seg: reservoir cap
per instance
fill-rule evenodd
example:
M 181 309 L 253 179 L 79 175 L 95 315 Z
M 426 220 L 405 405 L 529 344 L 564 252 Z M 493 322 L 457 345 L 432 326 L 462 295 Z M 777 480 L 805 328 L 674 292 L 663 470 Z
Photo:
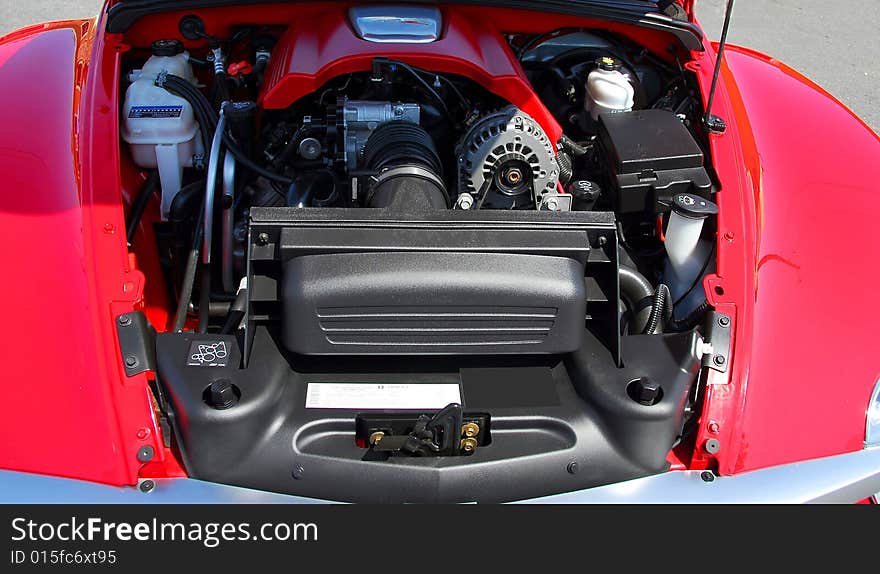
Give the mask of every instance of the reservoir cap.
M 674 196 L 672 203 L 672 208 L 674 212 L 685 217 L 693 219 L 704 219 L 719 212 L 716 204 L 706 199 L 694 194 L 678 194 Z
M 184 46 L 179 40 L 173 39 L 161 39 L 153 42 L 151 46 L 151 51 L 154 56 L 161 57 L 174 57 L 184 52 Z

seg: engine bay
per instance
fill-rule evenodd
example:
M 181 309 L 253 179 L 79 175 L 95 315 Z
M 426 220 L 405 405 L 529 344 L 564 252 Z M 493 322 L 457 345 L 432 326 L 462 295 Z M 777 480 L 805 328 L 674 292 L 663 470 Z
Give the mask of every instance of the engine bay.
M 159 282 L 173 303 L 167 324 L 156 327 L 156 399 L 166 441 L 194 478 L 320 498 L 369 502 L 504 501 L 594 486 L 665 471 L 672 449 L 690 450 L 702 369 L 724 367 L 703 355 L 708 340 L 723 354 L 723 318 L 708 305 L 702 280 L 715 271 L 716 183 L 710 160 L 701 94 L 686 64 L 688 51 L 663 35 L 585 19 L 543 15 L 527 26 L 528 12 L 500 9 L 492 22 L 477 22 L 474 7 L 305 4 L 289 22 L 237 22 L 231 12 L 163 14 L 162 26 L 133 28 L 122 60 L 120 138 L 123 160 L 143 174 L 144 188 L 128 206 L 129 243 L 159 262 Z M 142 226 L 150 226 L 154 244 L 136 244 Z

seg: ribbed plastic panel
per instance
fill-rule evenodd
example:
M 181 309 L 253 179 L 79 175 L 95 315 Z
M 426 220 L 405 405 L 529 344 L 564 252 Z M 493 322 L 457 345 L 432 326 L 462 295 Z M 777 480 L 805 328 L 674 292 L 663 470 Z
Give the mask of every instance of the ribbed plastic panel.
M 427 345 L 438 348 L 462 346 L 509 345 L 540 345 L 546 342 L 557 321 L 558 309 L 547 307 L 430 307 L 354 307 L 317 309 L 320 327 L 329 345 L 373 345 L 398 347 L 402 348 Z

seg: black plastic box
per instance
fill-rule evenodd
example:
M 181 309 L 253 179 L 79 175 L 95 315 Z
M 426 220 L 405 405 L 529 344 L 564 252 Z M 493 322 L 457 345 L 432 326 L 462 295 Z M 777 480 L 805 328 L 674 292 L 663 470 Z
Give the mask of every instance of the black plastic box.
M 599 130 L 599 142 L 611 168 L 610 180 L 615 211 L 619 213 L 653 212 L 666 211 L 673 196 L 679 193 L 694 193 L 705 196 L 711 189 L 711 181 L 705 169 L 703 152 L 688 130 L 674 113 L 664 110 L 639 110 L 631 112 L 600 115 Z

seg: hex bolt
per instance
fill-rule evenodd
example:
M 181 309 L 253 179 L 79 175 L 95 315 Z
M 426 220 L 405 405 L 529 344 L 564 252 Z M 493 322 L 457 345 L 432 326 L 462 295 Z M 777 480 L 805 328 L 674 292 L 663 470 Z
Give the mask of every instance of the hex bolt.
M 298 465 L 299 466 L 294 467 L 293 471 L 292 472 L 292 477 L 296 480 L 300 480 L 304 478 L 304 469 L 303 467 Z
M 567 472 L 570 474 L 574 475 L 578 473 L 579 471 L 579 467 L 578 463 L 573 461 L 574 462 L 570 462 L 567 466 Z
M 258 236 L 257 241 L 259 245 L 263 246 L 268 245 L 270 239 L 268 234 L 266 233 L 260 233 Z
M 152 446 L 147 445 L 142 447 L 138 449 L 137 454 L 137 458 L 139 462 L 145 463 L 150 461 L 153 457 L 155 452 Z
M 725 316 L 721 316 L 718 321 L 719 325 L 723 327 L 727 327 L 730 325 L 731 321 L 729 317 Z
M 127 368 L 133 368 L 137 366 L 139 362 L 137 358 L 132 355 L 128 355 L 130 356 L 126 356 L 124 361 Z
M 708 424 L 708 428 L 709 432 L 713 434 L 717 434 L 720 430 L 720 426 L 718 422 L 713 421 Z
M 715 478 L 716 478 L 714 473 L 710 471 L 704 471 L 700 474 L 701 478 L 704 482 L 709 483 L 714 482 Z
M 385 433 L 381 431 L 378 431 L 371 434 L 369 438 L 369 443 L 372 445 L 376 445 L 385 437 Z
M 467 453 L 471 453 L 475 451 L 478 444 L 476 439 L 472 438 L 467 438 L 462 440 L 460 446 L 461 450 Z
M 150 435 L 150 431 L 148 428 L 144 427 L 137 430 L 136 437 L 140 440 L 146 440 Z
M 725 357 L 718 355 L 719 356 L 715 356 L 713 360 L 716 365 L 720 366 L 725 365 L 726 361 Z
M 603 236 L 600 236 L 598 239 L 598 245 L 600 246 L 604 246 L 606 245 L 608 241 L 607 237 Z
M 132 320 L 130 316 L 126 315 L 121 315 L 118 319 L 118 323 L 122 326 L 127 326 L 131 324 Z
M 139 490 L 144 493 L 148 493 L 154 490 L 155 486 L 155 481 L 148 479 L 142 481 L 139 485 Z

